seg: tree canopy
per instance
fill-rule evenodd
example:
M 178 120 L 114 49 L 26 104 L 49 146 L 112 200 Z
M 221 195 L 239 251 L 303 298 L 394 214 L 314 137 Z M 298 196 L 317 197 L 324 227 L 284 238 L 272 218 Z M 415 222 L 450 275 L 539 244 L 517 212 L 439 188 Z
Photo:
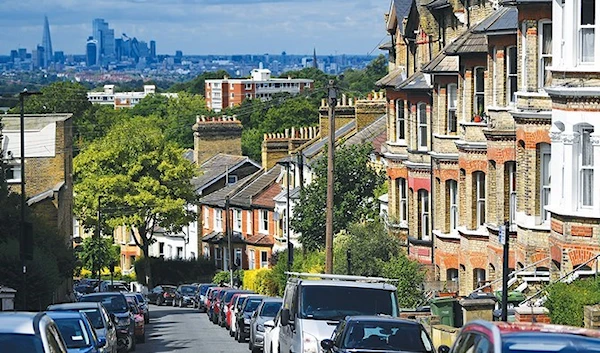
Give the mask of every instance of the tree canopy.
M 101 206 L 103 224 L 113 229 L 120 226 L 126 226 L 130 232 L 137 232 L 139 237 L 133 237 L 147 258 L 149 247 L 154 240 L 154 229 L 159 226 L 168 231 L 176 232 L 195 219 L 195 215 L 186 207 L 196 201 L 196 196 L 190 182 L 191 178 L 195 176 L 195 166 L 184 158 L 182 149 L 172 142 L 167 140 L 160 126 L 161 122 L 159 117 L 136 117 L 113 126 L 104 137 L 94 141 L 74 159 L 74 171 L 76 182 L 74 191 L 77 196 L 75 200 L 75 212 L 86 228 L 93 228 L 97 222 L 97 213 L 100 202 Z
M 377 187 L 385 181 L 384 175 L 369 164 L 369 157 L 372 150 L 371 143 L 354 145 L 345 145 L 335 150 L 334 183 L 334 220 L 333 229 L 335 234 L 348 227 L 350 223 L 356 222 L 360 220 L 375 218 L 378 212 L 378 203 L 374 193 Z M 325 244 L 325 233 L 327 174 L 327 165 L 326 152 L 316 160 L 313 169 L 315 180 L 301 191 L 298 202 L 294 209 L 295 216 L 291 221 L 291 225 L 294 231 L 301 233 L 300 241 L 304 247 L 310 250 L 323 248 Z
M 204 72 L 193 79 L 189 81 L 181 83 L 177 83 L 171 86 L 168 90 L 170 92 L 186 92 L 192 94 L 197 94 L 205 96 L 205 79 L 222 79 L 226 76 L 231 76 L 228 72 L 224 70 L 219 70 L 215 72 Z

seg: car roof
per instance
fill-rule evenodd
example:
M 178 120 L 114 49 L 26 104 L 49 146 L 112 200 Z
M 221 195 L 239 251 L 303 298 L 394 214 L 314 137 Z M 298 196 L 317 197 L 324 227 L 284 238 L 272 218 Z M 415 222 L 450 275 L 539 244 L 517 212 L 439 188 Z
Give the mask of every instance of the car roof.
M 0 312 L 0 333 L 34 334 L 39 330 L 35 327 L 39 325 L 39 321 L 51 319 L 44 313 L 16 312 Z
M 284 299 L 280 298 L 271 297 L 267 297 L 263 299 L 263 303 L 272 302 L 278 303 L 282 303 Z
M 115 295 L 125 295 L 121 292 L 110 291 L 108 292 L 100 292 L 87 294 L 82 297 L 93 297 L 98 296 Z
M 49 311 L 45 313 L 53 319 L 75 319 L 73 318 L 81 319 L 83 318 L 83 314 L 78 311 Z
M 98 309 L 103 305 L 99 302 L 77 302 L 75 303 L 70 303 L 56 304 L 50 305 L 47 307 L 47 311 L 71 310 L 94 309 Z
M 600 331 L 591 329 L 562 325 L 526 322 L 515 322 L 511 323 L 501 322 L 493 322 L 493 325 L 497 327 L 501 335 L 517 333 L 544 333 L 565 334 L 569 334 L 589 337 L 600 338 Z M 477 321 L 479 325 L 482 321 Z
M 303 279 L 296 282 L 302 286 L 326 286 L 345 287 L 362 288 L 377 289 L 381 289 L 389 291 L 395 291 L 396 287 L 388 283 L 358 282 L 360 281 L 347 281 L 325 280 L 307 280 Z

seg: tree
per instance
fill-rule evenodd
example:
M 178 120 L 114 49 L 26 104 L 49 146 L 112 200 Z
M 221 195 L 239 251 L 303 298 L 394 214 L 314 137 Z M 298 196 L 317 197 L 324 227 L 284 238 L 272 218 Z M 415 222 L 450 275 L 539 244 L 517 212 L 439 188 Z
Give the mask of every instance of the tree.
M 24 102 L 24 111 L 27 113 L 73 113 L 75 123 L 92 106 L 87 97 L 87 89 L 82 84 L 71 82 L 55 82 L 41 89 L 42 95 L 38 95 L 27 97 Z M 16 107 L 11 112 L 18 113 L 20 108 Z
M 159 117 L 136 117 L 116 125 L 102 138 L 93 142 L 80 154 L 74 159 L 75 187 L 75 211 L 86 228 L 94 228 L 97 222 L 96 213 L 101 202 L 102 219 L 106 225 L 113 229 L 123 225 L 132 233 L 136 243 L 142 250 L 144 257 L 148 258 L 150 245 L 154 242 L 154 229 L 159 226 L 170 232 L 179 231 L 197 217 L 185 207 L 196 202 L 196 196 L 190 182 L 195 173 L 195 166 L 183 157 L 184 150 L 167 140 L 161 130 Z M 146 275 L 151 278 L 149 263 Z
M 84 267 L 93 271 L 109 267 L 113 264 L 118 263 L 119 259 L 120 247 L 116 245 L 111 237 L 99 238 L 95 236 L 93 237 L 89 237 L 84 239 L 82 244 L 77 248 L 81 247 L 77 253 L 79 260 Z
M 191 129 L 196 120 L 196 115 L 208 115 L 209 111 L 206 105 L 206 101 L 201 95 L 188 93 L 184 92 L 180 92 L 177 98 L 170 98 L 166 104 L 165 129 L 165 134 L 167 139 L 176 143 L 183 148 L 194 148 L 194 138 Z
M 336 150 L 334 185 L 334 218 L 333 229 L 335 234 L 344 229 L 351 223 L 376 217 L 378 212 L 378 204 L 374 194 L 377 187 L 385 181 L 383 174 L 368 164 L 372 147 L 369 143 L 341 147 Z M 304 248 L 309 250 L 323 248 L 325 243 L 326 192 L 327 186 L 327 154 L 324 150 L 323 154 L 316 162 L 313 170 L 315 177 L 314 181 L 303 189 L 300 194 L 298 203 L 294 209 L 295 216 L 291 221 L 291 225 L 294 231 L 301 233 L 300 240 Z
M 409 308 L 413 308 L 423 303 L 423 293 L 422 288 L 426 273 L 421 264 L 416 261 L 410 259 L 403 253 L 399 253 L 392 256 L 388 262 L 380 261 L 380 265 L 382 268 L 382 273 L 383 277 L 399 280 L 395 284 L 397 288 L 397 294 L 400 307 Z
M 341 87 L 350 91 L 351 95 L 357 95 L 362 96 L 376 89 L 375 82 L 376 82 L 387 74 L 387 60 L 384 55 L 380 55 L 368 64 L 365 69 L 361 70 L 349 69 L 344 72 L 344 77 L 340 85 Z
M 224 70 L 219 70 L 215 72 L 204 72 L 195 78 L 190 81 L 182 83 L 177 83 L 172 86 L 167 90 L 170 92 L 180 92 L 184 91 L 193 94 L 197 94 L 205 96 L 205 79 L 222 79 L 226 76 L 230 76 L 228 72 Z

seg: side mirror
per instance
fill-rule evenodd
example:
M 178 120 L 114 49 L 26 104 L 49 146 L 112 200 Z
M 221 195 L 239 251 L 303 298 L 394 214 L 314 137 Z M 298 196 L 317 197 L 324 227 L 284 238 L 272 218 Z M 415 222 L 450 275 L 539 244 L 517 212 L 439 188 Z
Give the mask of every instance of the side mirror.
M 450 347 L 446 345 L 441 345 L 440 347 L 439 345 L 438 352 L 441 353 L 449 353 L 450 351 Z
M 321 347 L 326 351 L 330 351 L 333 349 L 334 345 L 334 344 L 333 340 L 329 339 L 325 339 L 321 341 Z
M 271 329 L 275 327 L 275 324 L 273 320 L 268 320 L 263 323 L 263 325 L 265 328 L 269 328 Z
M 101 337 L 103 338 L 98 338 L 97 345 L 98 348 L 102 348 L 105 347 L 107 342 L 105 337 Z
M 284 308 L 282 309 L 281 310 L 281 324 L 282 326 L 286 326 L 290 324 L 289 319 L 290 321 L 290 313 L 289 309 L 285 308 Z

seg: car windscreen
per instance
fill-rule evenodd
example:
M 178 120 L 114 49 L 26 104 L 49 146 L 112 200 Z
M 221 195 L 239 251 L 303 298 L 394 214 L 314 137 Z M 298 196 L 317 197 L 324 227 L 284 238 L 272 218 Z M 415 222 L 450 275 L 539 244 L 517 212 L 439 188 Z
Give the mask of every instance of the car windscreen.
M 506 334 L 502 336 L 502 353 L 519 353 L 532 352 L 536 353 L 557 352 L 561 353 L 590 352 L 596 352 L 600 351 L 600 339 L 571 334 L 551 333 L 516 333 L 512 334 Z
M 270 317 L 274 318 L 280 309 L 283 303 L 279 302 L 267 302 L 263 304 L 260 314 L 260 316 L 265 317 Z
M 194 286 L 184 286 L 180 287 L 180 292 L 185 295 L 191 295 L 195 293 L 196 287 Z
M 229 303 L 234 295 L 239 292 L 233 291 L 229 291 L 224 295 L 223 300 L 225 303 Z
M 394 292 L 375 288 L 332 286 L 308 285 L 302 287 L 300 302 L 300 318 L 306 319 L 331 320 L 340 320 L 347 316 L 362 315 L 371 315 L 384 314 L 392 316 L 397 316 L 397 304 Z
M 25 334 L 5 333 L 0 333 L 0 352 L 21 353 L 44 353 L 43 343 L 40 338 L 34 335 Z
M 417 324 L 411 324 L 399 322 L 379 321 L 369 321 L 367 322 L 355 322 L 347 324 L 347 329 L 343 343 L 343 348 L 350 349 L 380 350 L 391 351 L 414 352 L 433 352 L 433 345 L 424 330 Z
M 201 285 L 199 291 L 201 295 L 205 295 L 209 288 L 213 286 L 214 285 Z
M 98 302 L 102 303 L 107 310 L 112 313 L 123 313 L 128 311 L 128 306 L 124 296 L 121 294 L 106 294 L 104 295 L 99 295 L 85 296 L 80 299 L 80 301 L 85 302 Z
M 81 309 L 79 311 L 87 315 L 90 321 L 95 329 L 102 329 L 104 328 L 104 324 L 100 311 L 97 309 Z
M 246 298 L 241 296 L 237 298 L 236 307 L 236 308 L 239 312 L 242 308 L 242 307 L 245 299 Z
M 163 287 L 163 291 L 169 293 L 175 293 L 176 289 L 175 287 Z
M 80 319 L 71 318 L 67 319 L 54 319 L 64 340 L 66 344 L 69 349 L 73 348 L 77 349 L 80 348 L 89 347 L 91 344 L 91 339 L 86 329 L 84 322 Z
M 247 302 L 244 308 L 244 312 L 251 312 L 256 310 L 262 301 L 262 298 L 251 298 L 246 300 L 246 302 Z
M 144 303 L 145 301 L 145 299 L 142 294 L 138 293 L 135 294 L 135 295 L 138 300 L 140 303 Z

